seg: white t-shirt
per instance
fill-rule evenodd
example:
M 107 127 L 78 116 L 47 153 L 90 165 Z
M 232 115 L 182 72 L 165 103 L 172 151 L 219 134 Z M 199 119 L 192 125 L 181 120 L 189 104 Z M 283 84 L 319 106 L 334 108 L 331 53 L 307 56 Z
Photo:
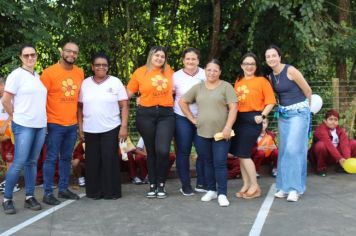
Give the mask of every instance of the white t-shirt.
M 40 80 L 39 75 L 35 72 L 34 74 L 20 67 L 16 69 L 10 73 L 6 80 L 4 91 L 5 91 L 14 95 L 13 102 L 14 111 L 13 116 L 13 121 L 17 124 L 27 127 L 37 128 L 41 128 L 46 127 L 47 123 L 46 106 L 47 94 L 47 90 Z
M 183 69 L 178 70 L 178 71 L 173 74 L 174 91 L 175 95 L 174 108 L 174 112 L 179 115 L 184 116 L 185 116 L 181 110 L 181 109 L 178 103 L 181 97 L 196 84 L 201 83 L 201 82 L 206 80 L 205 72 L 203 69 L 199 68 L 197 73 L 193 76 L 190 75 L 184 72 Z M 190 104 L 189 106 L 191 111 L 194 117 L 195 116 L 196 117 L 198 113 L 198 108 L 196 104 Z
M 94 81 L 93 77 L 89 77 L 84 80 L 81 86 L 79 97 L 79 102 L 83 102 L 83 131 L 90 133 L 100 133 L 109 131 L 113 129 L 121 124 L 119 104 L 118 101 L 128 100 L 128 97 L 125 88 L 122 83 L 121 80 L 113 76 L 109 76 L 106 80 L 99 84 Z
M 141 149 L 144 150 L 145 148 L 144 142 L 142 137 L 140 137 L 136 146 L 136 147 Z
M 336 147 L 339 145 L 339 138 L 337 134 L 336 129 L 332 129 L 334 130 L 330 130 L 332 137 L 332 142 L 335 148 Z
M 7 120 L 9 116 L 6 112 L 1 102 L 0 103 L 0 120 L 2 121 Z M 1 97 L 0 99 L 1 101 Z

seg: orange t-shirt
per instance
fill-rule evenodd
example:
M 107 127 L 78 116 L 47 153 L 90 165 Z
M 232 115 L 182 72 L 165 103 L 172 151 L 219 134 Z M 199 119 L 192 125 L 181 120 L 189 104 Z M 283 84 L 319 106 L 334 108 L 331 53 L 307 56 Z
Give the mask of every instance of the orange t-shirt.
M 166 70 L 162 73 L 160 69 L 154 69 L 149 72 L 146 66 L 139 67 L 133 74 L 127 86 L 127 88 L 130 92 L 135 93 L 140 92 L 140 100 L 139 102 L 141 106 L 149 107 L 158 105 L 168 107 L 173 107 L 173 89 L 172 76 L 174 72 L 168 64 Z
M 266 105 L 271 104 L 276 104 L 276 101 L 272 87 L 268 80 L 263 77 L 254 77 L 250 79 L 243 78 L 236 81 L 234 88 L 236 92 L 238 99 L 238 112 L 262 111 Z
M 257 145 L 260 149 L 262 146 L 264 149 L 265 156 L 270 156 L 273 150 L 272 147 L 276 146 L 275 145 L 275 143 L 273 137 L 267 133 L 261 138 L 262 139 L 258 141 Z
M 79 93 L 81 84 L 84 79 L 84 74 L 83 70 L 78 67 L 74 65 L 73 70 L 67 70 L 63 69 L 61 65 L 58 63 L 51 66 L 44 70 L 40 78 L 42 82 L 47 89 L 47 104 L 46 106 L 48 123 L 53 123 L 66 126 L 68 125 L 72 125 L 77 123 L 77 106 Z

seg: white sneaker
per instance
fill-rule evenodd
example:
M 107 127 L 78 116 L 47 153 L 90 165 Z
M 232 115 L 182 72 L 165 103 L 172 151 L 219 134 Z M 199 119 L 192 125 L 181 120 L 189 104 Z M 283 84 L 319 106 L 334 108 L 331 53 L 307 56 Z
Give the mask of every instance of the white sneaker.
M 297 202 L 299 199 L 299 194 L 295 191 L 290 191 L 287 198 L 287 201 L 292 202 Z
M 218 202 L 221 207 L 225 207 L 229 206 L 229 202 L 226 196 L 227 195 L 220 194 L 218 197 Z
M 80 187 L 84 187 L 85 185 L 85 177 L 81 177 L 79 178 L 78 179 L 78 184 Z
M 283 192 L 285 191 L 280 190 L 278 191 L 273 195 L 277 198 L 283 198 L 287 197 L 287 193 Z
M 198 192 L 202 193 L 205 192 L 206 194 L 207 191 L 205 186 L 203 185 L 198 185 L 195 187 L 195 191 Z
M 204 195 L 201 199 L 201 201 L 208 202 L 206 201 L 210 201 L 217 198 L 217 192 L 215 191 L 210 191 L 210 190 L 205 194 Z
M 272 176 L 275 177 L 277 176 L 277 168 L 273 168 L 272 171 Z
M 14 186 L 13 193 L 20 191 L 21 189 L 19 186 L 19 184 L 17 184 Z
M 5 192 L 5 181 L 3 181 L 0 185 L 0 192 L 3 193 Z M 15 184 L 14 188 L 13 189 L 13 193 L 20 191 L 21 189 L 19 186 L 19 184 Z
M 4 193 L 5 189 L 5 181 L 4 181 L 0 183 L 0 192 L 3 193 Z

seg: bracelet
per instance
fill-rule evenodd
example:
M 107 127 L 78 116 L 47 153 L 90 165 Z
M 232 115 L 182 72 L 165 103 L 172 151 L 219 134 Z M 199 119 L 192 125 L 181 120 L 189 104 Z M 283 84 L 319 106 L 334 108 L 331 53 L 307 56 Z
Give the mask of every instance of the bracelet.
M 265 115 L 261 113 L 262 119 L 266 119 L 266 115 Z

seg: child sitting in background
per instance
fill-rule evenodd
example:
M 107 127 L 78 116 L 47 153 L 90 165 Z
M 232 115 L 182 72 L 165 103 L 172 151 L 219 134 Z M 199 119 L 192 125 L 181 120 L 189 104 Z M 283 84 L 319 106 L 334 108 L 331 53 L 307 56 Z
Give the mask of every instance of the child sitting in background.
M 136 146 L 136 149 L 128 153 L 128 163 L 129 175 L 132 183 L 137 184 L 148 184 L 147 165 L 147 155 L 143 139 L 141 136 Z M 175 155 L 174 153 L 170 153 L 169 157 L 169 161 L 168 172 L 169 173 L 171 168 L 175 161 Z M 137 171 L 139 171 L 140 175 L 137 174 Z M 121 157 L 120 153 L 119 154 Z
M 312 165 L 320 176 L 326 176 L 327 164 L 336 164 L 337 171 L 343 171 L 342 166 L 344 161 L 348 158 L 356 156 L 356 140 L 349 140 L 349 139 L 346 133 L 338 124 L 339 114 L 336 110 L 332 109 L 326 112 L 324 121 L 315 129 L 313 136 L 313 142 L 312 146 L 309 151 L 309 159 Z
M 241 178 L 241 175 L 240 162 L 239 158 L 238 158 L 233 155 L 229 153 L 228 155 L 227 153 L 227 178 L 230 179 L 237 179 Z
M 122 157 L 124 156 L 120 153 L 125 150 L 123 149 L 122 151 L 119 147 L 118 154 L 121 160 L 122 167 L 128 166 L 127 167 L 129 173 L 129 177 L 132 183 L 137 185 L 142 184 L 147 184 L 148 182 L 147 174 L 146 153 L 143 142 L 140 137 L 140 140 L 139 140 L 136 148 L 126 153 L 127 157 Z M 125 168 L 120 168 L 123 169 Z M 140 174 L 137 173 L 139 172 Z
M 6 165 L 6 169 L 7 171 L 10 167 L 13 161 L 14 155 L 14 146 L 12 143 L 10 138 L 8 139 L 2 139 L 0 145 L 0 153 L 2 157 L 2 159 Z M 4 193 L 5 187 L 5 179 L 4 181 L 0 183 L 0 192 L 3 193 Z M 14 188 L 13 192 L 16 192 L 20 190 L 20 188 L 18 184 L 16 184 Z
M 73 155 L 72 163 L 73 173 L 74 177 L 78 180 L 78 185 L 81 187 L 85 187 L 85 144 L 83 141 L 79 141 L 74 150 Z
M 129 157 L 129 164 L 128 162 L 130 174 L 132 181 L 132 183 L 137 184 L 148 184 L 148 177 L 147 172 L 148 174 L 147 165 L 147 155 L 146 151 L 142 137 L 140 137 L 135 150 L 130 153 L 132 153 Z M 140 172 L 140 176 L 137 175 L 137 170 L 138 168 Z
M 39 158 L 38 157 L 37 168 L 36 183 L 36 187 L 43 187 L 43 166 L 46 156 L 46 146 L 45 143 L 42 147 Z M 52 188 L 54 189 L 57 188 L 58 180 L 59 180 L 58 161 L 57 162 L 55 168 L 55 173 L 53 181 L 54 186 L 53 184 Z
M 11 133 L 10 129 L 11 123 L 11 119 L 5 111 L 1 102 L 0 103 L 0 153 L 2 157 L 2 159 L 6 164 L 6 169 L 7 171 L 10 167 L 13 161 L 14 155 L 14 146 L 11 139 Z M 5 82 L 3 78 L 1 76 L 0 79 L 0 101 L 3 95 Z M 4 181 L 0 183 L 0 192 L 3 193 L 5 189 L 5 181 Z M 13 192 L 16 192 L 20 190 L 19 186 L 17 183 L 14 188 Z
M 272 167 L 272 171 L 271 172 L 273 177 L 276 177 L 277 173 L 277 167 L 278 151 L 277 146 L 275 140 L 275 135 L 271 132 L 267 130 L 268 126 L 268 119 L 264 119 L 262 123 L 263 127 L 259 137 L 258 138 L 256 144 L 253 149 L 252 154 L 252 158 L 255 164 L 257 177 L 261 176 L 260 175 L 260 169 L 262 164 L 265 164 L 270 163 Z

